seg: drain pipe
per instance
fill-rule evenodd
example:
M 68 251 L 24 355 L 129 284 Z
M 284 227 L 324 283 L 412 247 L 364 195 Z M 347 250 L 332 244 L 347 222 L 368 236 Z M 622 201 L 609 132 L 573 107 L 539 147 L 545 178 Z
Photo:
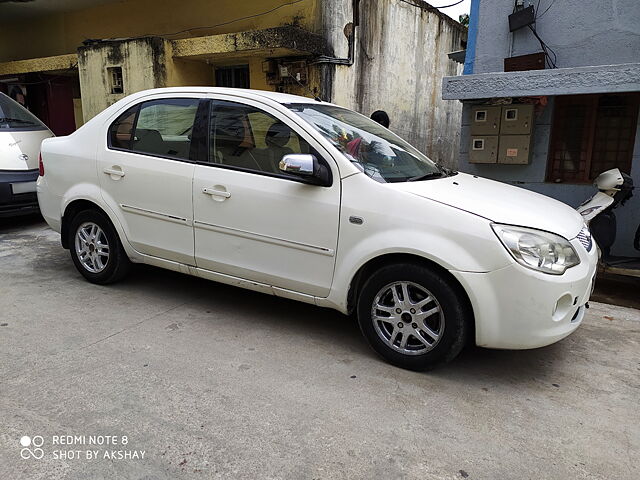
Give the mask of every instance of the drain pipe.
M 354 62 L 355 50 L 355 43 L 356 29 L 359 25 L 359 6 L 360 0 L 352 0 L 352 6 L 353 16 L 352 21 L 346 24 L 343 31 L 348 40 L 348 54 L 347 58 L 342 58 L 323 55 L 316 58 L 311 64 L 330 64 L 352 66 Z

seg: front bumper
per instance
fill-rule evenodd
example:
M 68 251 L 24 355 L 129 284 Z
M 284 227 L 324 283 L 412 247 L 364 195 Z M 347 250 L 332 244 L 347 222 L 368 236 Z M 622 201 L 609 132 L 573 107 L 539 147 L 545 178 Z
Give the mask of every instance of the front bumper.
M 482 273 L 451 271 L 468 293 L 474 310 L 476 330 L 476 345 L 483 347 L 505 349 L 527 349 L 545 346 L 558 341 L 575 331 L 581 323 L 585 313 L 585 305 L 588 301 L 592 291 L 597 267 L 598 255 L 594 245 L 589 253 L 576 241 L 571 242 L 581 258 L 580 264 L 567 270 L 563 275 L 549 275 L 526 268 L 516 263 L 495 271 Z
M 35 182 L 38 177 L 38 170 L 19 170 L 15 171 L 9 170 L 0 171 L 0 217 L 5 217 L 36 213 L 39 212 L 37 196 L 35 190 Z M 33 191 L 27 191 L 31 189 L 33 183 Z

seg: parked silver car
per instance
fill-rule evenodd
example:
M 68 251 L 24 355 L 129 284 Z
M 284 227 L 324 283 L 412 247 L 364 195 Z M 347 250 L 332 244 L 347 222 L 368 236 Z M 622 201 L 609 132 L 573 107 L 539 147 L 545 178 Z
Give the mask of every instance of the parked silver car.
M 41 121 L 30 112 L 5 94 L 0 93 L 0 217 L 33 213 L 38 211 L 38 205 L 36 193 L 36 182 L 39 172 L 38 157 L 42 140 L 54 135 Z

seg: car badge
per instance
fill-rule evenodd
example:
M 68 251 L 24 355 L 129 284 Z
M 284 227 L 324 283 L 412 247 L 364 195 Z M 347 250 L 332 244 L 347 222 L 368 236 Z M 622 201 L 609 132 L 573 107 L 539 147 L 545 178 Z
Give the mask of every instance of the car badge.
M 26 163 L 29 159 L 29 157 L 28 155 L 23 153 L 19 155 L 19 159 L 25 161 Z

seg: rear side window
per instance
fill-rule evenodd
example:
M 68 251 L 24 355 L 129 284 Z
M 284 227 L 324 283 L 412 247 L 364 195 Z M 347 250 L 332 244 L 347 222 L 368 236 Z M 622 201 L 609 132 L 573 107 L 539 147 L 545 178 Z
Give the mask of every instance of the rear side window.
M 25 108 L 5 94 L 0 93 L 0 132 L 11 130 L 16 131 L 23 130 L 46 130 L 47 128 L 41 121 Z
M 163 99 L 143 103 L 139 112 L 134 132 L 132 151 L 162 156 L 176 157 L 189 160 L 192 132 L 199 101 L 198 99 Z
M 162 99 L 145 102 L 126 111 L 112 124 L 109 130 L 109 143 L 112 148 L 128 150 L 139 153 L 144 153 L 156 156 L 184 159 L 189 159 L 191 146 L 192 132 L 198 107 L 199 99 Z

